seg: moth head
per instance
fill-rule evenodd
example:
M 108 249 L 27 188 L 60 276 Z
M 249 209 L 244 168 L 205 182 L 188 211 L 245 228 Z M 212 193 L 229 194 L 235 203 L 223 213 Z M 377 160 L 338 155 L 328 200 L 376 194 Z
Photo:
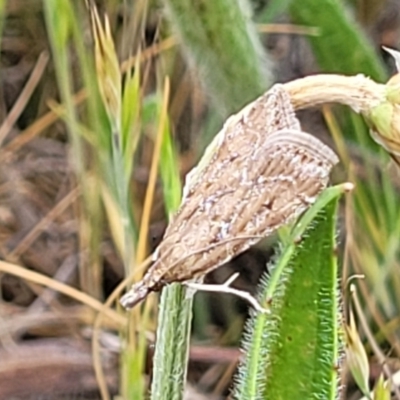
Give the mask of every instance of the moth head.
M 133 308 L 136 305 L 145 299 L 150 292 L 151 290 L 149 287 L 142 282 L 138 282 L 137 284 L 133 285 L 131 289 L 120 299 L 120 303 L 124 308 L 129 309 Z

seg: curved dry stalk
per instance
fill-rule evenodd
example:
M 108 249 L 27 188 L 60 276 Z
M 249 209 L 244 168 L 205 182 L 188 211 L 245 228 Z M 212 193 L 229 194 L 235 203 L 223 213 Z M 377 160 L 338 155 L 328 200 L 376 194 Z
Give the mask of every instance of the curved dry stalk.
M 332 74 L 320 74 L 299 79 L 283 84 L 284 89 L 288 92 L 294 109 L 297 110 L 320 105 L 327 103 L 337 103 L 346 105 L 352 108 L 356 113 L 368 113 L 374 107 L 378 105 L 385 100 L 386 90 L 386 85 L 377 83 L 363 75 L 347 76 Z
M 2 123 L 0 127 L 0 147 L 15 123 L 25 108 L 32 95 L 44 73 L 49 59 L 49 56 L 47 52 L 42 52 L 39 57 L 33 70 L 29 78 L 22 91 L 18 97 L 11 110 L 5 119 Z
M 119 326 L 126 326 L 126 318 L 110 308 L 105 308 L 103 304 L 96 299 L 89 295 L 68 285 L 36 272 L 28 270 L 25 268 L 11 263 L 0 260 L 0 272 L 7 273 L 46 287 L 70 297 L 82 303 L 103 314 L 115 322 Z M 130 281 L 128 280 L 124 281 L 125 285 Z

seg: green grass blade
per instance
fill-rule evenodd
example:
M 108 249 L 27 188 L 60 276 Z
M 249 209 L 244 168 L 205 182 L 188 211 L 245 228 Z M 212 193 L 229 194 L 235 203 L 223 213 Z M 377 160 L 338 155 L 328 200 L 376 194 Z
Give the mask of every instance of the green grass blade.
M 121 373 L 122 377 L 122 396 L 121 398 L 129 400 L 140 400 L 145 399 L 146 387 L 146 380 L 143 372 L 145 368 L 147 346 L 145 334 L 141 330 L 138 336 L 139 342 L 137 347 L 133 348 L 129 346 L 126 346 L 121 354 L 121 359 L 123 366 Z
M 79 38 L 76 37 L 76 26 L 79 19 L 72 3 L 67 0 L 59 0 L 55 1 L 43 1 L 44 14 L 51 48 L 52 59 L 54 64 L 59 92 L 64 109 L 63 116 L 69 133 L 70 151 L 70 162 L 75 171 L 82 193 L 83 203 L 79 242 L 81 248 L 90 251 L 84 262 L 80 262 L 79 271 L 81 288 L 99 299 L 102 295 L 101 278 L 101 265 L 98 255 L 99 235 L 101 223 L 99 196 L 99 189 L 91 190 L 96 179 L 92 179 L 87 170 L 87 161 L 83 144 L 84 131 L 78 117 L 78 111 L 75 106 L 74 99 L 74 89 L 70 55 L 75 44 L 83 41 L 80 30 Z M 91 229 L 94 225 L 98 229 Z
M 0 0 L 0 34 L 4 33 L 3 32 L 4 23 L 6 18 L 6 14 L 5 7 L 6 1 L 4 0 Z
M 235 399 L 261 399 L 318 398 L 334 399 L 337 393 L 337 372 L 334 367 L 339 360 L 338 329 L 339 310 L 337 294 L 337 268 L 334 256 L 335 214 L 338 197 L 345 191 L 345 185 L 340 185 L 326 190 L 314 205 L 303 217 L 295 227 L 291 236 L 292 240 L 285 246 L 269 278 L 261 286 L 261 299 L 271 305 L 271 314 L 254 314 L 248 324 L 244 344 L 246 358 L 239 370 L 237 387 L 235 391 Z M 296 238 L 301 238 L 301 242 L 297 243 Z
M 166 213 L 170 217 L 179 207 L 181 200 L 182 187 L 179 172 L 179 167 L 178 163 L 179 157 L 173 142 L 171 134 L 169 121 L 164 128 L 163 139 L 161 148 L 160 163 L 160 172 L 163 188 L 163 193 Z M 159 119 L 160 107 L 160 99 L 156 96 L 148 96 L 145 100 L 143 107 L 142 117 L 144 124 L 149 124 Z
M 205 1 L 165 0 L 169 17 L 171 21 L 173 29 L 177 32 L 186 52 L 187 57 L 192 66 L 199 71 L 200 77 L 216 108 L 224 118 L 231 113 L 237 111 L 247 103 L 262 93 L 270 86 L 272 74 L 270 70 L 270 66 L 255 27 L 251 19 L 251 8 L 247 0 L 221 0 Z
M 172 284 L 163 289 L 161 296 L 157 333 L 157 339 L 153 363 L 153 375 L 151 391 L 151 400 L 157 400 L 165 399 L 174 400 L 182 399 L 185 387 L 192 313 L 192 296 L 187 296 L 185 287 L 180 284 Z M 160 171 L 163 187 L 165 206 L 167 214 L 170 218 L 179 207 L 181 198 L 181 186 L 177 161 L 178 156 L 173 145 L 168 122 L 164 129 L 160 160 Z M 147 120 L 155 120 L 151 116 L 156 112 L 160 113 L 160 101 L 153 97 L 148 99 L 145 105 Z
M 292 0 L 272 0 L 268 2 L 268 4 L 261 12 L 257 17 L 257 22 L 264 23 L 264 24 L 271 23 L 275 17 L 275 16 L 280 14 L 281 13 L 286 11 L 289 5 Z
M 74 159 L 74 165 L 78 174 L 82 173 L 83 169 L 81 140 L 79 136 L 79 127 L 75 108 L 73 104 L 72 93 L 73 93 L 68 51 L 68 46 L 71 42 L 72 36 L 72 29 L 74 18 L 74 13 L 68 0 L 59 0 L 55 2 L 51 1 L 43 1 L 45 14 L 45 18 L 48 31 L 57 78 L 59 88 L 62 100 L 66 110 L 65 116 L 71 139 L 72 148 L 72 152 Z M 63 18 L 58 18 L 59 15 L 63 15 Z
M 337 0 L 292 0 L 290 7 L 291 16 L 294 23 L 307 26 L 316 27 L 320 33 L 318 36 L 311 36 L 307 38 L 311 46 L 315 57 L 322 72 L 337 73 L 352 75 L 362 73 L 380 82 L 386 81 L 387 77 L 383 63 L 362 29 L 355 20 L 344 2 Z M 338 112 L 347 138 L 360 144 L 360 136 L 366 149 L 376 153 L 379 149 L 370 136 L 366 126 L 359 115 L 350 115 L 350 111 L 342 109 Z
M 318 27 L 320 34 L 319 36 L 311 36 L 308 38 L 313 49 L 315 56 L 322 71 L 350 74 L 356 74 L 363 73 L 378 81 L 385 81 L 386 77 L 386 73 L 382 62 L 377 56 L 371 44 L 368 40 L 366 36 L 350 13 L 343 1 L 335 0 L 292 0 L 290 8 L 290 12 L 294 23 L 307 26 Z
M 133 134 L 133 126 L 137 124 L 139 117 L 138 112 L 140 101 L 138 77 L 127 76 L 124 88 L 122 88 L 122 77 L 108 17 L 100 17 L 95 7 L 91 6 L 90 11 L 92 26 L 92 33 L 94 41 L 94 69 L 92 73 L 97 79 L 97 88 L 96 93 L 102 102 L 102 108 L 106 114 L 109 122 L 98 128 L 108 137 L 107 144 L 102 155 L 103 166 L 102 164 L 103 179 L 112 194 L 122 227 L 122 237 L 119 247 L 125 268 L 126 274 L 130 274 L 132 264 L 135 254 L 134 244 L 136 240 L 136 231 L 131 211 L 131 202 L 130 188 L 134 148 L 130 142 L 130 138 Z M 129 109 L 126 105 L 127 101 L 131 102 Z M 81 58 L 85 58 L 85 54 L 81 54 Z
M 125 179 L 129 180 L 132 174 L 133 158 L 140 136 L 140 105 L 141 101 L 140 86 L 140 75 L 139 71 L 140 65 L 138 62 L 135 68 L 134 73 L 128 72 L 123 90 L 121 125 L 122 125 L 122 140 L 123 156 L 125 167 Z
M 170 126 L 167 122 L 166 131 L 163 140 L 161 151 L 161 165 L 162 167 L 160 171 L 163 187 L 164 199 L 166 212 L 170 219 L 172 215 L 178 208 L 180 204 L 182 190 L 180 177 L 179 175 L 178 156 L 172 140 L 170 129 Z

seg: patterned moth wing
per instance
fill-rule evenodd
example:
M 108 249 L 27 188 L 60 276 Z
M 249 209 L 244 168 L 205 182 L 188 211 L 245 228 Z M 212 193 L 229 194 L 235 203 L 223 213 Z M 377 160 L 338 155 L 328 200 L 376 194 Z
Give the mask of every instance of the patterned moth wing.
M 328 183 L 330 170 L 338 160 L 333 151 L 311 135 L 300 131 L 297 120 L 293 121 L 290 117 L 292 110 L 290 103 L 284 104 L 285 111 L 279 122 L 273 118 L 268 121 L 276 127 L 274 131 L 261 127 L 260 110 L 246 106 L 247 112 L 230 118 L 224 128 L 223 138 L 216 148 L 208 163 L 189 184 L 179 211 L 168 227 L 164 237 L 155 253 L 154 262 L 140 282 L 134 285 L 130 291 L 121 298 L 121 305 L 131 308 L 151 291 L 158 290 L 167 283 L 188 280 L 202 276 L 226 262 L 299 215 L 311 204 Z M 280 96 L 283 89 L 279 88 Z
M 193 187 L 204 178 L 201 176 L 208 173 L 207 169 L 214 169 L 214 164 L 217 160 L 223 163 L 229 163 L 230 159 L 230 153 L 238 150 L 238 144 L 246 140 L 245 135 L 260 134 L 265 138 L 270 134 L 276 131 L 288 128 L 296 130 L 301 130 L 300 124 L 296 116 L 288 95 L 281 84 L 276 84 L 269 91 L 245 107 L 238 113 L 228 118 L 222 129 L 216 136 L 206 150 L 198 165 L 187 174 L 186 180 L 186 184 L 183 191 L 183 202 L 189 191 L 197 190 Z M 243 152 L 245 148 L 239 149 Z M 250 141 L 246 142 L 251 145 Z M 225 156 L 225 160 L 221 159 Z

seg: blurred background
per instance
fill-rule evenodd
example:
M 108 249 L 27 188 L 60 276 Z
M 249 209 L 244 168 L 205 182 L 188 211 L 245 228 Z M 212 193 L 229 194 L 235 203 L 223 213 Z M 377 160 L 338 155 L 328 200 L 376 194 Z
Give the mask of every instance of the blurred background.
M 185 174 L 193 167 L 226 118 L 269 89 L 275 82 L 285 82 L 316 73 L 364 74 L 383 84 L 396 72 L 394 61 L 381 47 L 400 48 L 400 4 L 398 0 L 192 0 L 96 0 L 102 25 L 107 14 L 122 77 L 111 62 L 104 67 L 114 79 L 110 89 L 103 71 L 95 61 L 95 43 L 86 1 L 0 0 L 1 51 L 0 62 L 0 290 L 0 399 L 98 399 L 99 395 L 93 368 L 91 340 L 96 309 L 158 244 L 177 201 Z M 333 175 L 333 182 L 354 181 L 357 189 L 341 205 L 338 223 L 339 249 L 343 275 L 340 282 L 345 310 L 348 302 L 346 279 L 353 274 L 363 274 L 366 278 L 356 281 L 368 325 L 393 371 L 399 370 L 400 342 L 400 214 L 399 171 L 371 139 L 363 119 L 341 106 L 330 105 L 298 113 L 303 129 L 319 137 L 338 152 L 342 162 Z M 227 399 L 240 352 L 239 347 L 249 305 L 230 295 L 198 293 L 195 298 L 187 393 L 186 399 Z M 156 313 L 156 296 L 151 296 L 145 310 L 137 310 L 136 321 L 146 338 L 127 347 L 122 340 L 126 315 L 116 311 L 103 321 L 100 335 L 101 361 L 110 393 L 124 393 L 121 355 L 130 353 L 136 362 L 134 374 L 145 388 L 151 373 Z M 254 293 L 259 279 L 274 253 L 274 237 L 207 276 L 206 282 L 222 283 L 234 272 L 241 272 L 235 286 Z M 347 384 L 342 398 L 357 399 L 361 396 L 344 367 L 343 382 Z M 382 369 L 365 340 L 373 383 Z M 168 137 L 157 151 L 159 130 Z M 154 176 L 155 157 L 159 158 L 160 178 Z M 56 280 L 72 289 L 60 293 Z M 114 93 L 123 93 L 123 103 L 114 100 Z M 110 44 L 99 51 L 102 55 L 112 52 Z M 88 304 L 87 296 L 99 300 L 97 305 Z M 167 122 L 161 120 L 165 106 L 168 111 Z M 42 281 L 35 272 L 50 278 Z M 76 293 L 87 294 L 84 302 Z

